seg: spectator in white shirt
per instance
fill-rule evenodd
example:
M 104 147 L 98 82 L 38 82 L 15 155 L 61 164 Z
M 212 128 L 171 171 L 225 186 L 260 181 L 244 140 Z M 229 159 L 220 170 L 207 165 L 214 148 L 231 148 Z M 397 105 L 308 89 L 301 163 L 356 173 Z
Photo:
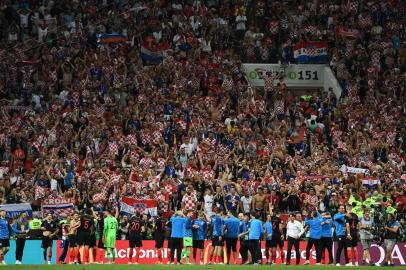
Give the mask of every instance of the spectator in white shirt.
M 242 209 L 242 212 L 246 214 L 249 214 L 251 210 L 250 209 L 251 202 L 252 200 L 252 196 L 250 196 L 248 190 L 246 190 L 244 194 L 244 196 L 242 196 L 240 202 L 241 204 L 240 209 Z
M 286 234 L 288 243 L 286 264 L 290 266 L 290 263 L 292 247 L 293 246 L 295 247 L 296 255 L 296 265 L 300 265 L 300 251 L 299 246 L 300 238 L 304 232 L 303 224 L 299 221 L 296 218 L 292 213 L 289 217 L 289 220 L 287 224 L 287 232 Z

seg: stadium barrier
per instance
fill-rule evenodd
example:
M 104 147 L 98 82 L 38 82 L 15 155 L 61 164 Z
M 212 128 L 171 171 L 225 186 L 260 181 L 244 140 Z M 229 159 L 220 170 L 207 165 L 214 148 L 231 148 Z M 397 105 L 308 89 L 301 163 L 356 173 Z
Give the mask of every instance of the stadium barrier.
M 41 245 L 41 240 L 27 240 L 24 251 L 23 264 L 42 264 L 44 263 Z M 140 251 L 139 263 L 144 264 L 155 264 L 158 258 L 156 249 L 155 248 L 155 242 L 151 240 L 145 240 L 143 243 L 143 247 Z M 129 252 L 128 241 L 124 241 L 118 240 L 116 247 L 117 260 L 115 261 L 119 264 L 126 264 L 129 260 Z M 406 266 L 406 242 L 399 242 L 395 247 L 393 251 L 393 257 L 395 265 L 402 266 Z M 374 244 L 370 248 L 373 263 L 384 263 L 385 253 L 383 248 Z M 5 260 L 7 264 L 15 264 L 15 240 L 10 240 L 10 250 L 7 254 Z M 55 264 L 62 251 L 59 240 L 53 242 L 53 255 L 51 263 Z M 207 263 L 209 258 L 209 254 L 211 247 L 211 241 L 205 241 L 204 258 L 204 262 Z M 305 252 L 306 242 L 302 241 L 300 244 L 301 264 L 305 259 Z M 166 247 L 167 241 L 163 250 L 163 262 L 167 264 L 169 251 Z M 310 263 L 315 264 L 315 251 L 312 249 L 311 254 Z M 265 259 L 265 244 L 262 240 L 262 249 L 263 259 Z M 362 248 L 360 244 L 358 246 L 359 256 L 359 260 L 361 260 Z M 277 263 L 280 264 L 281 260 L 280 252 L 278 250 L 277 257 Z M 291 263 L 295 263 L 295 253 L 293 250 Z M 286 254 L 287 243 L 285 241 L 284 252 Z M 242 261 L 240 256 L 237 261 L 239 263 Z
M 157 262 L 158 258 L 157 250 L 155 248 L 155 241 L 149 240 L 143 240 L 143 246 L 140 251 L 139 262 L 141 264 L 154 264 Z M 118 240 L 116 244 L 116 263 L 121 264 L 127 264 L 129 261 L 129 252 L 128 241 L 124 241 Z M 406 242 L 401 242 L 396 245 L 393 251 L 393 257 L 395 265 L 399 265 L 406 266 Z M 373 263 L 384 263 L 385 253 L 383 248 L 374 244 L 370 248 Z M 208 262 L 211 246 L 211 241 L 205 241 L 204 258 L 204 263 Z M 300 244 L 301 264 L 305 259 L 306 242 L 302 241 Z M 167 240 L 163 252 L 163 263 L 167 263 L 168 261 L 169 250 L 167 248 Z M 311 253 L 310 264 L 316 264 L 316 257 L 315 250 L 312 248 Z M 265 254 L 265 243 L 263 240 L 261 244 L 263 259 L 266 259 Z M 362 258 L 362 247 L 359 242 L 358 249 L 360 255 L 359 257 L 360 263 Z M 57 257 L 61 254 L 62 250 L 58 240 L 57 249 Z M 277 257 L 277 264 L 281 264 L 281 255 L 278 250 Z M 295 253 L 293 249 L 291 263 L 295 263 Z M 285 240 L 284 251 L 286 256 L 287 243 Z M 241 263 L 241 257 L 239 256 L 237 263 Z M 342 263 L 344 263 L 344 256 L 342 256 Z M 135 257 L 135 249 L 132 256 Z M 238 251 L 239 249 L 239 242 L 238 244 Z M 197 255 L 199 259 L 199 254 L 197 254 Z
M 43 250 L 41 247 L 41 240 L 27 240 L 25 244 L 24 252 L 22 262 L 24 264 L 44 264 L 43 254 Z M 8 253 L 6 254 L 5 258 L 5 262 L 8 264 L 14 264 L 15 262 L 16 241 L 14 240 L 10 240 L 10 249 Z M 52 251 L 53 256 L 51 262 L 52 264 L 56 264 L 56 258 L 55 256 L 57 248 L 56 246 L 58 241 L 54 241 Z

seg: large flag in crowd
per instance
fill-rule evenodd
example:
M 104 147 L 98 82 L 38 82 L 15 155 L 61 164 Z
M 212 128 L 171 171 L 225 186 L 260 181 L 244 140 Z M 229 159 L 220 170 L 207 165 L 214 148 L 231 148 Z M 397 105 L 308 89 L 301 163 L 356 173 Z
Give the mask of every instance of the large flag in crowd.
M 25 212 L 28 218 L 31 218 L 32 216 L 32 209 L 30 204 L 28 203 L 21 203 L 19 204 L 10 204 L 0 205 L 0 209 L 1 209 L 7 212 L 6 213 L 7 217 L 13 219 L 17 217 L 22 213 Z
M 74 211 L 74 204 L 70 200 L 66 200 L 63 198 L 53 198 L 51 199 L 46 199 L 42 201 L 41 209 L 43 218 L 47 213 L 52 213 L 59 216 L 66 216 L 72 214 Z
M 327 62 L 328 58 L 327 52 L 328 50 L 328 46 L 327 42 L 318 42 L 320 41 L 315 42 L 311 41 L 312 42 L 300 42 L 294 45 L 294 57 L 298 64 L 317 63 L 323 63 Z
M 120 43 L 122 43 L 128 41 L 127 37 L 123 36 L 125 35 L 117 34 L 98 34 L 97 37 L 97 42 L 100 44 Z
M 127 215 L 132 215 L 137 211 L 138 211 L 143 214 L 148 214 L 152 216 L 157 216 L 157 200 L 153 199 L 136 199 L 128 197 L 123 197 L 121 201 L 121 205 L 120 212 Z
M 165 53 L 169 48 L 167 44 L 163 43 L 153 46 L 146 42 L 141 45 L 141 50 L 140 55 L 143 61 L 153 64 L 157 64 L 161 63 L 164 59 L 165 55 Z

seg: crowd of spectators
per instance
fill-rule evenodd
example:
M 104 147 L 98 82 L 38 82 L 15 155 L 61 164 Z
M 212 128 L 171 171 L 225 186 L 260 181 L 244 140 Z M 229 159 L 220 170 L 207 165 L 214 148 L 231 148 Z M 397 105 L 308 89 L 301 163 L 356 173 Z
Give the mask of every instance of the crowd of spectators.
M 405 2 L 397 0 L 388 1 L 358 0 L 269 1 L 253 0 L 160 1 L 104 0 L 66 1 L 4 0 L 0 9 L 0 103 L 0 204 L 28 202 L 38 211 L 44 199 L 62 197 L 75 203 L 78 209 L 91 206 L 97 210 L 118 206 L 122 197 L 149 198 L 157 199 L 159 212 L 175 211 L 181 208 L 203 210 L 209 216 L 214 207 L 239 212 L 261 209 L 267 213 L 271 205 L 280 212 L 325 209 L 334 214 L 340 204 L 354 203 L 359 205 L 371 198 L 387 207 L 394 207 L 399 214 L 406 213 L 406 179 Z M 330 65 L 343 89 L 343 95 L 337 99 L 333 93 L 323 91 L 300 97 L 286 87 L 282 78 L 267 76 L 264 89 L 250 88 L 241 68 L 242 62 L 293 63 L 293 44 L 302 41 L 328 41 Z M 142 59 L 140 53 L 142 43 L 154 48 L 166 47 L 164 60 L 159 64 L 153 65 Z M 128 43 L 101 44 L 96 36 L 101 33 L 122 35 L 128 38 Z M 340 171 L 342 165 L 369 170 L 369 174 L 356 174 Z M 379 186 L 363 186 L 363 179 L 380 179 Z M 355 37 L 342 35 L 342 31 L 355 33 Z

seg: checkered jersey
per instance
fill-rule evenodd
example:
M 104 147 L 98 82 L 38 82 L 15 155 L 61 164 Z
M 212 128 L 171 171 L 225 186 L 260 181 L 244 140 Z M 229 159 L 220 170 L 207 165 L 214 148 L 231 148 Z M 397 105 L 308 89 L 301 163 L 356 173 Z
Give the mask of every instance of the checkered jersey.
M 118 146 L 116 142 L 109 142 L 108 145 L 109 151 L 109 155 L 112 155 L 117 156 L 118 154 Z
M 153 143 L 155 144 L 159 144 L 159 143 L 163 137 L 162 134 L 159 130 L 155 130 L 153 133 Z
M 232 89 L 234 84 L 232 79 L 230 78 L 226 78 L 223 80 L 222 87 L 225 91 L 231 91 Z
M 274 104 L 274 112 L 277 116 L 279 114 L 283 114 L 285 113 L 284 102 L 283 100 L 276 100 Z
M 139 165 L 145 170 L 150 169 L 153 164 L 153 160 L 152 159 L 148 157 L 146 157 L 142 158 L 139 162 Z
M 182 203 L 184 204 L 184 210 L 188 211 L 191 210 L 195 210 L 197 199 L 196 195 L 192 193 L 193 194 L 187 195 L 189 194 L 185 194 L 182 199 Z
M 274 90 L 274 83 L 276 79 L 276 75 L 272 74 L 263 74 L 264 85 L 264 89 L 265 91 L 269 91 Z
M 268 27 L 269 25 L 269 30 L 271 34 L 275 35 L 278 34 L 279 30 L 279 25 L 280 27 L 279 21 L 273 20 L 271 22 L 270 20 Z

